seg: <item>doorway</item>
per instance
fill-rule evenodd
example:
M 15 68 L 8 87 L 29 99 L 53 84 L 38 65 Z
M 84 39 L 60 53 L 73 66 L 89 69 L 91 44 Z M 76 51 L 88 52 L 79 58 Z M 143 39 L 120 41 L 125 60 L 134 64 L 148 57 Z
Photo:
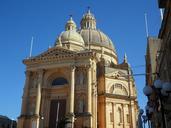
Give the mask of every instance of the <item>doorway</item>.
M 50 115 L 49 120 L 49 128 L 58 128 L 58 125 L 61 120 L 65 117 L 66 111 L 66 99 L 60 99 L 56 100 L 51 100 L 50 107 L 50 113 L 49 117 Z

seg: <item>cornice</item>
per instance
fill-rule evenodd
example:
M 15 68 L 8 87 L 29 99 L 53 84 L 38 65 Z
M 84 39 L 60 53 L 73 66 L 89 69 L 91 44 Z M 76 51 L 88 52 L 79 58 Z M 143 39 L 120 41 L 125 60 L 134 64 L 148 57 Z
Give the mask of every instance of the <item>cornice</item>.
M 98 94 L 98 96 L 104 96 L 110 98 L 120 99 L 129 100 L 134 100 L 138 98 L 135 96 L 130 96 L 120 95 L 107 93 L 100 93 L 102 94 Z
M 22 62 L 26 65 L 38 64 L 42 63 L 41 64 L 45 63 L 54 62 L 69 60 L 73 60 L 85 58 L 91 58 L 95 57 L 95 52 L 91 51 L 88 50 L 83 52 L 81 51 L 82 52 L 77 52 L 71 51 L 67 49 L 61 48 L 53 48 L 37 56 L 30 58 L 22 60 L 24 61 Z
M 109 76 L 105 75 L 105 78 L 118 80 L 125 81 L 127 82 L 128 80 L 128 78 L 122 78 L 118 77 L 118 78 L 113 76 Z

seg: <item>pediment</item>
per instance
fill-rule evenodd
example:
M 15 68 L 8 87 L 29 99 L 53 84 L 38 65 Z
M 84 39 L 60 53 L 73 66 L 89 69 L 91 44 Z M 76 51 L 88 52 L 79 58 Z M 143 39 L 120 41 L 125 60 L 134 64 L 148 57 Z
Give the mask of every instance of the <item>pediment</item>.
M 53 62 L 65 60 L 72 59 L 74 59 L 76 56 L 77 58 L 82 57 L 91 57 L 95 55 L 94 52 L 88 51 L 72 51 L 62 47 L 53 47 L 42 53 L 37 56 L 25 59 L 24 61 L 23 59 L 23 63 L 26 64 L 42 63 Z
M 127 76 L 128 76 L 126 71 L 117 70 L 119 71 L 117 71 L 116 69 L 116 71 L 106 74 L 106 76 L 114 78 L 127 78 Z
M 40 58 L 44 57 L 42 58 L 47 57 L 57 56 L 70 55 L 75 53 L 77 52 L 71 51 L 70 50 L 60 47 L 53 47 L 55 48 L 51 48 L 39 55 L 33 58 L 39 58 L 42 57 Z

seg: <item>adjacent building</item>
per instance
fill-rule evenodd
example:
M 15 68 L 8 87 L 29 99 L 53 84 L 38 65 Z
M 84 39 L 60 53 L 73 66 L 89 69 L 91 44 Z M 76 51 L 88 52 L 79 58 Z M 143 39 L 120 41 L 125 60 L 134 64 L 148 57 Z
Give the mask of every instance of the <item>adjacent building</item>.
M 159 38 L 153 37 L 148 37 L 147 40 L 146 59 L 146 86 L 151 86 L 149 87 L 154 88 L 154 81 L 157 79 L 158 75 L 156 67 L 157 67 L 157 61 L 159 53 L 159 51 L 161 44 L 161 40 Z M 156 94 L 154 90 L 150 96 L 148 96 L 148 100 L 146 109 L 146 116 L 148 116 L 148 120 L 152 121 L 151 122 L 151 127 L 154 128 L 159 128 L 161 127 L 158 127 L 162 125 L 161 118 L 161 113 L 158 113 L 158 108 L 160 108 L 158 103 L 159 101 L 157 94 Z M 154 111 L 152 111 L 149 113 L 148 114 L 149 108 L 153 108 Z
M 11 119 L 6 116 L 4 116 L 0 115 L 0 128 L 16 128 L 17 126 L 17 122 L 16 121 Z
M 147 85 L 152 87 L 153 93 L 152 91 L 152 95 L 148 96 L 148 104 L 147 102 L 148 107 L 147 111 L 149 112 L 149 107 L 152 108 L 150 112 L 151 113 L 148 113 L 152 128 L 170 128 L 171 124 L 171 99 L 170 95 L 171 91 L 171 1 L 169 0 L 158 0 L 159 8 L 164 12 L 163 14 L 161 26 L 159 32 L 158 37 L 154 38 L 149 37 L 147 42 L 146 63 L 146 73 L 147 73 L 146 77 L 146 81 Z
M 118 57 L 112 41 L 108 36 L 96 27 L 96 20 L 93 14 L 88 10 L 81 19 L 79 30 L 71 16 L 65 25 L 65 30 L 58 36 L 54 46 L 46 51 L 34 57 L 24 59 L 23 62 L 26 66 L 26 77 L 22 101 L 22 105 L 21 114 L 18 119 L 18 128 L 55 128 L 64 126 L 68 128 L 136 128 L 137 126 L 138 105 L 137 100 L 137 96 L 135 82 L 133 77 L 131 68 L 128 64 L 126 54 L 122 63 L 118 65 Z

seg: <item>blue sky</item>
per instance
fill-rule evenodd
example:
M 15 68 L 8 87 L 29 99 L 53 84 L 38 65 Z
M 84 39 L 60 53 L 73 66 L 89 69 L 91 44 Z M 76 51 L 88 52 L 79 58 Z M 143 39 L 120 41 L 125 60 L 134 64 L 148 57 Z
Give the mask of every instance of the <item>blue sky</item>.
M 145 65 L 146 38 L 144 17 L 144 13 L 147 13 L 149 29 L 149 36 L 157 36 L 160 26 L 160 15 L 157 3 L 157 0 L 126 0 L 124 1 L 118 0 L 56 0 L 12 0 L 1 0 L 0 3 L 0 56 L 1 60 L 0 65 L 0 114 L 8 116 L 15 119 L 19 116 L 21 107 L 21 100 L 25 78 L 25 67 L 22 63 L 23 59 L 29 56 L 29 53 L 31 37 L 34 36 L 33 53 L 34 56 L 48 49 L 49 45 L 53 46 L 58 35 L 64 30 L 64 26 L 71 13 L 78 27 L 83 14 L 87 11 L 87 7 L 90 6 L 92 12 L 95 16 L 97 21 L 97 28 L 101 30 L 111 38 L 116 48 L 120 64 L 122 62 L 124 54 L 127 54 L 129 63 L 130 63 L 135 74 L 145 72 L 145 67 L 141 67 L 140 65 Z M 138 101 L 141 108 L 145 106 L 146 102 L 146 98 L 143 94 L 142 89 L 145 84 L 145 76 L 135 76 L 138 96 Z

